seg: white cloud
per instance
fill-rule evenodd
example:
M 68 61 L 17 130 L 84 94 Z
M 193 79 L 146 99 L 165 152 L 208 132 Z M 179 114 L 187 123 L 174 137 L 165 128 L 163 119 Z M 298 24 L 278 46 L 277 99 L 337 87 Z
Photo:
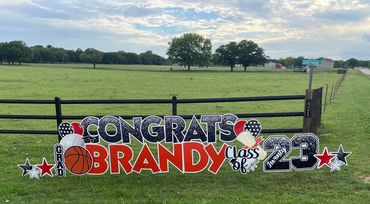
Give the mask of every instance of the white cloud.
M 4 8 L 15 7 L 19 6 L 30 5 L 41 9 L 50 10 L 49 8 L 38 3 L 36 2 L 38 1 L 28 0 L 0 0 L 0 6 Z
M 143 0 L 139 1 L 129 0 L 102 0 L 80 1 L 62 0 L 57 3 L 44 0 L 20 0 L 6 1 L 0 0 L 0 6 L 20 7 L 27 5 L 41 9 L 60 12 L 67 15 L 66 19 L 59 16 L 33 16 L 29 13 L 22 14 L 52 29 L 73 29 L 77 32 L 82 31 L 97 31 L 102 33 L 106 39 L 114 39 L 108 35 L 122 37 L 110 43 L 118 43 L 136 45 L 145 50 L 146 47 L 157 47 L 163 56 L 168 40 L 185 32 L 196 32 L 212 39 L 214 47 L 224 43 L 246 39 L 251 39 L 269 49 L 266 51 L 274 57 L 283 57 L 283 55 L 294 55 L 322 53 L 335 57 L 347 57 L 348 50 L 354 50 L 357 44 L 367 38 L 363 37 L 370 29 L 369 2 L 356 0 L 271 0 L 267 1 L 253 0 L 231 0 L 227 1 L 219 0 L 190 1 L 176 0 Z M 299 41 L 308 42 L 316 47 L 318 51 L 306 48 L 303 43 L 300 48 L 296 46 Z M 370 55 L 370 51 L 363 51 L 363 56 Z M 92 47 L 95 39 L 90 39 Z M 337 44 L 344 41 L 349 44 Z

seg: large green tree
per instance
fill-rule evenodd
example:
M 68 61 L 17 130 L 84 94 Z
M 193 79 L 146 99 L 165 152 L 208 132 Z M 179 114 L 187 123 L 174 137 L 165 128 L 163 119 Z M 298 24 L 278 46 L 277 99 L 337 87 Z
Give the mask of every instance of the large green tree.
M 225 45 L 222 45 L 217 49 L 216 50 L 214 58 L 221 62 L 223 63 L 221 64 L 226 64 L 230 66 L 230 71 L 233 72 L 234 68 L 236 63 L 238 63 L 239 53 L 238 43 L 236 42 L 231 42 Z
M 31 52 L 30 51 L 29 49 L 23 41 L 12 41 L 10 42 L 5 44 L 5 57 L 8 62 L 13 64 L 17 61 L 20 65 L 26 58 L 30 57 Z
M 80 54 L 80 58 L 82 62 L 94 64 L 93 65 L 94 70 L 96 68 L 96 64 L 101 62 L 103 57 L 103 52 L 100 51 L 93 48 L 89 48 L 84 51 L 84 52 Z
M 198 34 L 194 33 L 186 33 L 179 37 L 174 37 L 170 43 L 169 42 L 170 47 L 167 51 L 167 54 L 172 62 L 176 63 L 187 68 L 189 72 L 192 65 L 207 66 L 209 65 L 211 60 L 211 40 L 204 37 Z
M 202 46 L 201 51 L 201 55 L 200 55 L 198 63 L 199 67 L 207 67 L 211 64 L 212 56 L 212 47 L 211 40 L 206 38 Z
M 230 42 L 225 45 L 221 45 L 216 51 L 212 59 L 213 63 L 218 64 L 229 65 L 231 73 L 234 69 L 236 64 L 240 64 L 244 67 L 244 71 L 246 71 L 247 67 L 251 65 L 256 65 L 263 64 L 267 62 L 267 58 L 264 53 L 264 50 L 258 46 L 259 45 L 253 42 L 254 41 L 243 40 L 238 43 L 236 42 Z
M 267 60 L 265 55 L 263 49 L 258 46 L 258 44 L 251 41 L 245 40 L 243 40 L 238 43 L 238 63 L 239 63 L 244 67 L 244 71 L 246 71 L 247 67 L 253 64 L 256 65 L 260 64 L 264 64 Z

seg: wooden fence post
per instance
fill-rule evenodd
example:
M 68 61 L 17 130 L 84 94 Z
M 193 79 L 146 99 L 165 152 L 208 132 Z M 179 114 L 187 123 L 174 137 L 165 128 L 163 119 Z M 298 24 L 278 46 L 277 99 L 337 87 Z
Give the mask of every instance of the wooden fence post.
M 306 95 L 304 113 L 303 128 L 303 132 L 310 133 L 316 133 L 321 124 L 322 103 L 322 92 L 323 88 L 322 87 L 318 89 L 308 90 L 310 89 L 306 90 Z
M 58 129 L 59 131 L 59 126 L 62 122 L 62 112 L 60 99 L 59 97 L 55 97 L 55 107 L 56 115 L 57 131 Z M 58 140 L 60 141 L 62 138 L 58 131 Z

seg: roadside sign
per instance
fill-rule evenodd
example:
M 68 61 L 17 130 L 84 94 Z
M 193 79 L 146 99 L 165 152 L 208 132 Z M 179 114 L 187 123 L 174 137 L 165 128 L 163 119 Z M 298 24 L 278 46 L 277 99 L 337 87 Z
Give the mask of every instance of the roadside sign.
M 309 59 L 303 59 L 302 64 L 303 65 L 319 65 L 324 64 L 324 60 Z
M 320 59 L 322 60 L 312 59 L 303 59 L 302 64 L 303 65 L 308 65 L 310 69 L 309 86 L 309 90 L 313 89 L 312 88 L 313 73 L 313 69 L 315 65 L 316 66 L 319 65 L 324 64 L 324 60 Z M 311 95 L 310 98 L 308 99 L 311 99 Z

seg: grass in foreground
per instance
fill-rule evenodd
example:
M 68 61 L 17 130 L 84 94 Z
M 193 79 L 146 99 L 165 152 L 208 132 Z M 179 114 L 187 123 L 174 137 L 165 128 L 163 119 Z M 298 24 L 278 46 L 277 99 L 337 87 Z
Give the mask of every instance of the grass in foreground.
M 2 141 L 0 145 L 0 203 L 7 200 L 11 203 L 28 202 L 48 202 L 52 203 L 69 202 L 84 202 L 88 203 L 107 202 L 126 202 L 130 203 L 155 202 L 198 203 L 213 202 L 258 202 L 262 203 L 325 202 L 346 203 L 350 202 L 365 203 L 370 199 L 370 174 L 368 150 L 370 128 L 369 123 L 370 110 L 368 106 L 369 96 L 369 77 L 352 71 L 343 84 L 334 103 L 330 105 L 324 115 L 320 138 L 320 147 L 328 146 L 332 152 L 342 143 L 345 149 L 354 152 L 348 159 L 350 167 L 343 167 L 341 172 L 331 173 L 326 169 L 302 172 L 267 174 L 262 172 L 261 163 L 255 172 L 245 175 L 233 172 L 226 163 L 217 175 L 206 173 L 183 175 L 173 168 L 171 173 L 154 175 L 148 173 L 124 175 L 84 176 L 80 177 L 68 175 L 65 179 L 53 178 L 46 178 L 35 180 L 20 177 L 21 172 L 16 165 L 23 162 L 26 157 L 30 158 L 31 163 L 40 163 L 43 156 L 52 161 L 52 148 L 57 136 L 0 135 Z M 252 71 L 244 73 L 210 72 L 171 72 L 165 71 L 168 67 L 154 67 L 160 71 L 146 71 L 151 67 L 145 67 L 137 71 L 131 66 L 105 66 L 93 71 L 80 65 L 58 65 L 34 65 L 25 67 L 0 66 L 0 80 L 1 98 L 52 99 L 55 95 L 67 99 L 110 99 L 145 98 L 169 98 L 173 95 L 183 98 L 230 97 L 243 96 L 303 94 L 307 84 L 307 74 L 288 72 L 258 72 Z M 234 103 L 194 105 L 184 105 L 179 107 L 179 114 L 214 113 L 233 113 L 299 111 L 303 110 L 303 101 L 286 102 Z M 145 106 L 135 105 L 126 106 L 120 105 L 109 106 L 98 105 L 88 106 L 62 106 L 65 114 L 170 114 L 170 107 L 166 105 Z M 13 105 L 1 104 L 0 114 L 54 114 L 53 106 L 37 105 Z M 0 121 L 0 129 L 18 129 L 55 129 L 55 121 L 31 121 L 28 125 L 23 121 Z M 262 123 L 265 128 L 283 127 L 301 127 L 302 118 L 262 119 Z M 331 84 L 338 78 L 335 72 L 318 72 L 315 76 L 314 86 L 318 87 L 326 83 Z

